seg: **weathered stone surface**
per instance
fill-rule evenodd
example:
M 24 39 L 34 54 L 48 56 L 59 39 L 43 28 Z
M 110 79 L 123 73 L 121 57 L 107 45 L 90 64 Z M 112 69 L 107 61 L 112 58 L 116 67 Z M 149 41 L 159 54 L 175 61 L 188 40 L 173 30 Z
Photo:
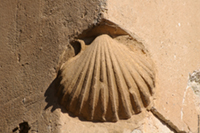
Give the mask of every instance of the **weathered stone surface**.
M 190 131 L 196 133 L 198 132 L 198 125 L 199 127 L 198 123 L 199 119 L 198 121 L 198 116 L 200 113 L 200 112 L 197 112 L 195 105 L 196 104 L 196 100 L 197 100 L 191 87 L 188 86 L 185 90 L 182 102 L 181 111 L 181 122 L 182 122 L 188 127 L 186 128 L 190 128 Z M 179 121 L 180 120 L 176 121 L 179 122 Z M 187 132 L 189 132 L 188 130 Z
M 63 51 L 67 44 L 69 44 L 69 40 L 79 33 L 86 29 L 92 25 L 97 23 L 100 17 L 100 6 L 101 1 L 89 0 L 75 0 L 71 1 L 67 0 L 45 0 L 47 1 L 39 0 L 32 1 L 26 0 L 20 0 L 16 1 L 10 0 L 1 0 L 0 5 L 0 79 L 0 132 L 5 133 L 11 132 L 19 126 L 23 121 L 27 121 L 30 126 L 30 132 L 42 132 L 40 133 L 58 132 L 57 124 L 59 119 L 59 112 L 55 111 L 52 112 L 50 106 L 52 105 L 49 103 L 54 101 L 50 95 L 52 92 L 47 89 L 52 81 L 56 74 L 56 68 L 59 56 Z M 47 100 L 49 104 L 45 109 L 46 104 L 44 95 L 45 91 L 48 96 Z
M 195 70 L 193 73 L 189 74 L 189 77 L 188 86 L 190 86 L 195 94 L 200 97 L 200 70 Z
M 63 133 L 69 132 L 70 133 L 78 132 L 85 133 L 117 133 L 115 132 L 124 133 L 130 133 L 135 129 L 142 125 L 143 122 L 144 124 L 143 118 L 144 120 L 146 116 L 147 118 L 147 115 L 145 111 L 144 111 L 138 115 L 134 115 L 134 116 L 127 120 L 121 120 L 115 123 L 109 122 L 103 122 L 105 123 L 98 122 L 94 122 L 96 123 L 85 121 L 81 121 L 77 118 L 73 118 L 71 117 L 66 113 L 62 113 L 60 116 L 60 131 Z
M 19 130 L 20 123 L 27 121 L 31 132 L 122 132 L 131 132 L 137 129 L 143 132 L 147 131 L 159 132 L 170 131 L 163 123 L 163 125 L 155 118 L 150 118 L 144 110 L 144 114 L 137 115 L 126 121 L 120 121 L 116 123 L 92 123 L 78 120 L 80 119 L 69 116 L 57 103 L 53 89 L 54 84 L 49 85 L 55 77 L 59 56 L 69 43 L 69 41 L 84 30 L 89 29 L 100 22 L 102 17 L 110 21 L 109 25 L 113 26 L 112 21 L 146 46 L 155 64 L 157 77 L 157 81 L 154 102 L 154 113 L 166 124 L 177 131 L 192 132 L 197 132 L 197 121 L 195 109 L 193 93 L 191 88 L 187 88 L 188 75 L 195 70 L 199 69 L 200 45 L 199 37 L 200 33 L 200 10 L 199 12 L 200 2 L 195 0 L 163 1 L 158 0 L 154 1 L 138 1 L 124 0 L 123 2 L 119 0 L 97 1 L 75 0 L 71 1 L 67 0 L 46 0 L 48 1 L 37 0 L 33 2 L 26 0 L 12 1 L 14 0 L 1 0 L 0 5 L 0 89 L 0 132 L 6 133 Z M 145 118 L 150 119 L 145 123 L 152 123 L 150 127 L 146 126 L 142 129 Z M 73 53 L 66 52 L 66 58 Z M 160 128 L 155 129 L 155 125 Z M 115 25 L 113 28 L 118 29 Z
M 73 132 L 92 133 L 96 132 L 101 133 L 114 133 L 118 132 L 123 133 L 175 133 L 175 131 L 162 122 L 150 112 L 145 112 L 144 110 L 141 114 L 133 116 L 131 119 L 123 121 L 119 121 L 115 123 L 106 122 L 104 123 L 92 123 L 85 121 L 86 122 L 82 122 L 76 118 L 72 118 L 67 114 L 61 114 L 59 126 L 61 127 L 61 130 L 60 131 L 64 133 L 67 132 L 73 133 Z M 75 127 L 80 127 L 78 128 L 73 128 Z
M 182 1 L 158 1 L 160 0 L 152 1 L 134 1 L 126 0 L 120 3 L 120 0 L 107 0 L 107 11 L 104 15 L 105 18 L 115 23 L 142 42 L 149 51 L 155 64 L 157 71 L 157 82 L 155 96 L 155 103 L 154 107 L 165 120 L 169 122 L 177 131 L 194 132 L 197 130 L 197 123 L 195 109 L 193 105 L 187 104 L 188 111 L 181 115 L 182 106 L 186 106 L 182 102 L 184 98 L 185 92 L 187 85 L 188 75 L 195 70 L 199 69 L 200 61 L 198 57 L 200 57 L 200 48 L 199 41 L 200 28 L 199 24 L 200 20 L 200 14 L 199 10 L 200 2 L 195 0 L 189 1 L 186 0 Z M 182 122 L 181 116 L 188 119 L 188 121 Z M 194 94 L 190 94 L 191 98 L 192 98 Z
M 172 129 L 170 129 L 170 127 L 163 122 L 158 119 L 151 113 L 147 114 L 149 115 L 144 119 L 144 122 L 142 126 L 138 128 L 141 130 L 139 131 L 142 131 L 144 133 L 172 133 L 176 132 Z

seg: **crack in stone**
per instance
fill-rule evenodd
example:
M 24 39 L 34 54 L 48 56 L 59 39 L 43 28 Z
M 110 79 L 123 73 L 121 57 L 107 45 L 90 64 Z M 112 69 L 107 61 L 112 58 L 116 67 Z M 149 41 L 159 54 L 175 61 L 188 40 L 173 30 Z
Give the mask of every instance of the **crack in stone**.
M 180 131 L 182 130 L 178 129 L 178 127 L 171 122 L 171 121 L 167 119 L 160 113 L 159 113 L 155 107 L 152 107 L 150 110 L 155 117 L 159 119 L 162 123 L 166 124 L 167 127 L 171 130 L 176 133 L 187 133 L 184 131 Z

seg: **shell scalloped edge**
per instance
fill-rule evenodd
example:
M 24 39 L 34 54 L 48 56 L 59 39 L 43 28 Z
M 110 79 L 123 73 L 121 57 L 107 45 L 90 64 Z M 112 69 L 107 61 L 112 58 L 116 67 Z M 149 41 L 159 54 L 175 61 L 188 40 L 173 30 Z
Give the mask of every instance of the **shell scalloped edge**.
M 142 56 L 132 51 L 126 46 L 107 35 L 100 35 L 84 50 L 74 57 L 65 62 L 61 67 L 58 74 L 59 84 L 57 87 L 57 95 L 59 98 L 60 104 L 64 107 L 70 112 L 76 116 L 92 121 L 117 121 L 120 119 L 126 119 L 130 118 L 133 114 L 137 114 L 141 112 L 141 108 L 146 107 L 150 104 L 153 93 L 153 89 L 155 86 L 155 72 L 154 74 L 152 63 Z

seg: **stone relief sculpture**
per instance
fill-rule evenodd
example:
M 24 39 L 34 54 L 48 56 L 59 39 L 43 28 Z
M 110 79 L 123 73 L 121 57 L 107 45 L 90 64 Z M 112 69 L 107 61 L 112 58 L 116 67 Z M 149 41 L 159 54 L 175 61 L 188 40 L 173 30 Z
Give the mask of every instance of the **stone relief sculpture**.
M 140 113 L 142 108 L 146 107 L 150 104 L 155 84 L 155 74 L 152 62 L 143 48 L 140 48 L 140 44 L 134 45 L 132 39 L 130 36 L 124 35 L 117 37 L 112 37 L 107 34 L 101 34 L 93 38 L 92 42 L 86 45 L 84 40 L 76 40 L 80 45 L 79 51 L 76 55 L 65 62 L 60 66 L 57 78 L 58 78 L 57 96 L 59 97 L 60 104 L 70 112 L 76 116 L 92 121 L 117 121 L 120 119 L 128 119 L 134 114 Z

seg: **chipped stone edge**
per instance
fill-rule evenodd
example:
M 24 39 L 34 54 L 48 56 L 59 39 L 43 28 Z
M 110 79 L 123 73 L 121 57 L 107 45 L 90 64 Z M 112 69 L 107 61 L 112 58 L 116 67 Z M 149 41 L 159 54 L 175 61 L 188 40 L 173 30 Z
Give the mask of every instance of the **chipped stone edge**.
M 170 129 L 175 132 L 182 133 L 186 133 L 186 131 L 181 130 L 169 120 L 167 119 L 160 113 L 159 112 L 155 107 L 152 107 L 150 110 L 154 116 L 158 119 L 163 123 L 167 125 L 166 126 Z
M 149 111 L 157 118 L 162 122 L 167 125 L 168 128 L 175 132 L 182 133 L 187 133 L 187 131 L 180 130 L 180 129 L 169 120 L 164 117 L 154 106 L 150 108 Z M 199 95 L 195 93 L 194 86 L 192 83 L 193 82 L 197 83 L 194 85 L 197 85 L 195 86 L 200 85 L 200 79 L 196 79 L 198 75 L 196 75 L 200 73 L 200 69 L 197 70 L 193 71 L 193 73 L 191 74 L 189 73 L 188 81 L 187 86 L 184 92 L 182 103 L 183 104 L 184 104 L 186 95 L 189 88 L 191 87 L 194 93 L 194 94 Z M 181 108 L 181 120 L 183 117 L 183 108 Z M 198 82 L 196 81 L 192 81 L 194 80 L 198 80 Z M 190 129 L 188 127 L 188 129 L 190 133 Z

